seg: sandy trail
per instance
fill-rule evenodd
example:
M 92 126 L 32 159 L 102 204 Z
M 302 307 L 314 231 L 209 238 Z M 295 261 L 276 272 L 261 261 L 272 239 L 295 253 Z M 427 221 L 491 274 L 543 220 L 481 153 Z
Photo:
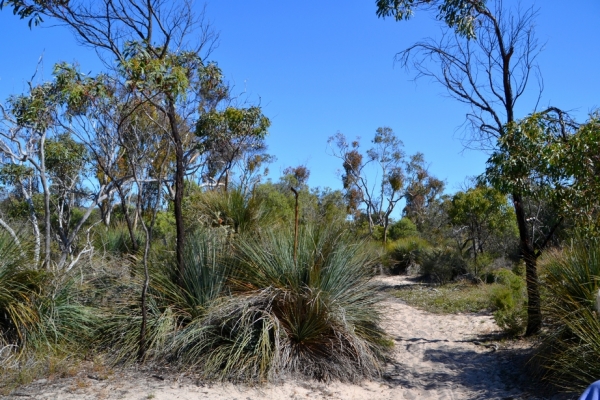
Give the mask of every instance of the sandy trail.
M 502 345 L 488 346 L 480 342 L 485 337 L 498 331 L 492 317 L 479 315 L 435 315 L 410 307 L 395 299 L 388 299 L 383 304 L 386 318 L 383 326 L 395 342 L 391 361 L 387 366 L 381 381 L 366 381 L 356 385 L 345 384 L 336 382 L 328 384 L 308 381 L 288 381 L 279 385 L 271 385 L 255 388 L 229 384 L 204 384 L 182 376 L 170 374 L 158 375 L 156 371 L 118 371 L 104 380 L 99 380 L 94 375 L 84 371 L 74 377 L 52 381 L 40 380 L 14 391 L 7 399 L 25 398 L 66 400 L 85 399 L 114 399 L 139 400 L 143 399 L 174 400 L 210 399 L 214 400 L 313 399 L 375 400 L 384 399 L 460 400 L 465 399 L 544 399 L 530 394 L 523 388 L 526 384 L 520 376 L 520 365 L 524 360 L 520 352 Z M 400 277 L 379 278 L 383 286 L 392 286 L 405 283 Z

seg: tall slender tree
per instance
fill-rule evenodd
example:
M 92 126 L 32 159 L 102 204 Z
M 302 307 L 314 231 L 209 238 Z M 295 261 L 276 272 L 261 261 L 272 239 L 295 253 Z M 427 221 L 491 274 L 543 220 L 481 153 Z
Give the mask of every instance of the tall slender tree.
M 524 95 L 532 78 L 539 78 L 536 58 L 540 49 L 534 35 L 535 8 L 507 9 L 501 0 L 488 1 L 482 0 L 376 0 L 377 15 L 381 17 L 393 17 L 397 20 L 409 19 L 415 9 L 437 10 L 436 18 L 447 23 L 448 29 L 439 40 L 428 39 L 414 44 L 396 56 L 403 66 L 412 66 L 422 76 L 431 78 L 446 88 L 450 96 L 467 105 L 471 110 L 466 117 L 472 128 L 469 144 L 490 150 L 496 148 L 498 142 L 507 132 L 506 127 L 514 123 L 517 103 Z M 540 249 L 535 247 L 528 228 L 522 191 L 516 190 L 511 193 L 519 232 L 521 253 L 526 266 L 528 302 L 528 335 L 538 332 L 541 326 L 540 298 L 536 264 Z M 541 80 L 538 79 L 538 93 L 541 94 Z M 538 103 L 533 103 L 529 109 L 534 110 Z

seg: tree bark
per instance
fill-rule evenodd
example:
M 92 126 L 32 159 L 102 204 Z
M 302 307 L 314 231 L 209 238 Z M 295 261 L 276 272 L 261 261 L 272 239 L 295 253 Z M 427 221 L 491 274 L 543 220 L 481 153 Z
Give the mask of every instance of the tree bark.
M 526 223 L 522 197 L 520 193 L 512 193 L 513 201 L 517 222 L 519 233 L 521 253 L 526 266 L 526 280 L 528 300 L 527 312 L 528 318 L 527 323 L 526 336 L 532 335 L 540 331 L 542 320 L 538 278 L 537 273 L 537 264 L 535 252 L 532 245 L 527 228 Z
M 177 115 L 173 99 L 169 98 L 167 114 L 169 120 L 172 138 L 174 142 L 175 146 L 176 163 L 175 180 L 174 213 L 176 228 L 176 260 L 178 271 L 178 278 L 179 284 L 183 284 L 184 268 L 184 257 L 185 235 L 183 219 L 182 201 L 184 193 L 184 176 L 185 172 L 184 163 L 184 155 L 182 139 L 179 131 L 179 127 L 177 121 Z

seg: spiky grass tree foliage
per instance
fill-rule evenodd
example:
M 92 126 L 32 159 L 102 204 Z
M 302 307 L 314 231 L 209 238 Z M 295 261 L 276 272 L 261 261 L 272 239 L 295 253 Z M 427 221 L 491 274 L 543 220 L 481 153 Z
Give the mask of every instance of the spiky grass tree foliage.
M 39 322 L 38 327 L 29 333 L 29 346 L 44 352 L 52 350 L 76 352 L 91 345 L 99 322 L 97 309 L 89 304 L 89 299 L 93 298 L 92 287 L 82 280 L 82 272 L 73 271 L 69 273 L 47 274 L 44 282 L 44 286 L 39 296 L 34 297 L 33 302 L 39 316 Z
M 582 242 L 563 252 L 551 254 L 546 269 L 545 277 L 548 293 L 548 298 L 544 309 L 550 326 L 548 335 L 544 341 L 545 346 L 539 356 L 542 364 L 548 369 L 546 377 L 549 381 L 570 390 L 581 391 L 600 376 L 600 315 L 596 305 L 600 281 L 600 244 L 597 239 L 592 241 Z
M 98 234 L 95 239 L 95 246 L 98 250 L 117 255 L 129 254 L 133 252 L 133 246 L 127 226 L 122 223 L 118 223 L 107 230 L 98 230 Z M 135 233 L 136 239 L 139 244 L 143 243 L 145 237 L 142 231 L 136 231 Z
M 66 273 L 55 273 L 44 270 L 37 270 L 32 267 L 26 240 L 21 247 L 8 235 L 0 234 L 0 346 L 10 346 L 21 354 L 25 351 L 37 351 L 44 353 L 68 348 L 72 349 L 81 347 L 81 344 L 90 342 L 97 320 L 92 309 L 84 304 L 83 285 L 75 280 L 73 276 Z
M 198 231 L 189 237 L 184 255 L 185 271 L 181 284 L 177 284 L 176 270 L 171 263 L 166 262 L 162 259 L 151 264 L 150 273 L 150 284 L 147 297 L 148 317 L 146 334 L 147 346 L 147 359 L 164 360 L 170 358 L 169 353 L 173 351 L 172 340 L 188 326 L 194 326 L 204 320 L 209 308 L 218 301 L 226 292 L 225 282 L 227 278 L 228 268 L 222 258 L 230 252 L 223 237 L 217 230 Z M 116 288 L 118 295 L 112 294 L 115 301 L 106 312 L 103 327 L 98 334 L 103 347 L 112 349 L 115 361 L 130 362 L 135 361 L 139 348 L 139 334 L 142 321 L 142 315 L 140 302 L 142 282 L 142 274 L 137 274 L 129 283 L 120 285 Z
M 237 243 L 236 262 L 230 281 L 232 296 L 217 307 L 212 307 L 205 321 L 183 331 L 172 341 L 182 362 L 198 366 L 210 377 L 249 381 L 272 380 L 289 374 L 324 380 L 354 381 L 378 374 L 383 350 L 386 342 L 384 332 L 379 328 L 378 295 L 368 276 L 370 257 L 361 245 L 354 243 L 338 231 L 325 228 L 306 227 L 300 231 L 296 261 L 294 257 L 294 237 L 290 231 L 270 231 L 262 237 L 243 238 Z
M 27 254 L 7 233 L 0 232 L 0 347 L 9 345 L 22 346 L 27 338 L 27 334 L 39 324 L 40 319 L 32 299 L 41 292 L 45 276 L 43 272 L 29 268 Z
M 209 227 L 220 227 L 228 229 L 232 233 L 245 233 L 256 231 L 259 227 L 264 226 L 266 221 L 269 217 L 269 213 L 267 209 L 260 198 L 249 194 L 245 194 L 240 188 L 231 188 L 226 192 L 219 190 L 202 192 L 197 194 L 187 201 L 193 204 L 186 204 L 187 223 L 192 230 L 197 228 L 197 224 L 200 223 Z

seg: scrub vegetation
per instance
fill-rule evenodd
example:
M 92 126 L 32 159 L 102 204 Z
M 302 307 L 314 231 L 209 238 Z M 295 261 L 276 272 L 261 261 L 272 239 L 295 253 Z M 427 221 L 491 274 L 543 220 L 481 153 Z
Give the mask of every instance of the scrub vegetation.
M 266 178 L 273 158 L 264 142 L 271 122 L 258 105 L 238 104 L 217 63 L 209 59 L 217 35 L 185 1 L 60 1 L 0 0 L 0 4 L 35 26 L 45 19 L 70 27 L 80 43 L 95 48 L 107 63 L 105 71 L 93 77 L 66 63 L 56 64 L 49 82 L 30 82 L 29 91 L 9 97 L 0 108 L 0 393 L 43 375 L 68 375 L 83 360 L 98 360 L 105 367 L 149 363 L 195 373 L 209 380 L 260 383 L 295 377 L 353 382 L 380 376 L 391 342 L 381 326 L 383 294 L 370 279 L 377 274 L 409 274 L 420 282 L 393 292 L 409 304 L 437 313 L 491 313 L 508 337 L 539 335 L 541 344 L 535 357 L 542 378 L 567 390 L 579 390 L 600 375 L 599 235 L 598 222 L 600 127 L 597 113 L 579 123 L 555 106 L 519 119 L 513 109 L 536 72 L 535 9 L 513 10 L 495 1 L 455 0 L 377 0 L 377 15 L 401 20 L 434 7 L 450 32 L 439 42 L 429 39 L 400 52 L 398 60 L 441 84 L 452 96 L 473 108 L 468 117 L 474 142 L 491 151 L 485 173 L 454 194 L 447 193 L 444 182 L 429 173 L 424 153 L 405 154 L 401 138 L 389 127 L 375 128 L 369 145 L 338 132 L 327 140 L 329 154 L 339 160 L 342 190 L 309 187 L 310 170 L 305 165 L 289 166 L 277 180 Z

